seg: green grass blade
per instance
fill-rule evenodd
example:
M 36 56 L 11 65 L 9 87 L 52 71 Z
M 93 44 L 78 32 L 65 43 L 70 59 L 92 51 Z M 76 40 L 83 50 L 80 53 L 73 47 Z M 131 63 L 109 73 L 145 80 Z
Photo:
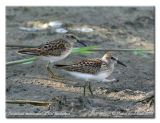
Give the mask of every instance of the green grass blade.
M 92 50 L 98 47 L 96 46 L 89 46 L 87 47 L 83 47 L 77 48 L 73 48 L 72 53 L 79 54 L 89 54 L 95 52 L 90 50 Z
M 135 49 L 135 51 L 133 51 L 133 54 L 139 56 L 144 57 L 148 57 L 145 51 L 140 49 Z
M 39 58 L 35 57 L 32 57 L 30 58 L 19 60 L 9 62 L 8 61 L 6 65 L 8 66 L 12 65 L 21 64 L 30 64 L 37 60 Z

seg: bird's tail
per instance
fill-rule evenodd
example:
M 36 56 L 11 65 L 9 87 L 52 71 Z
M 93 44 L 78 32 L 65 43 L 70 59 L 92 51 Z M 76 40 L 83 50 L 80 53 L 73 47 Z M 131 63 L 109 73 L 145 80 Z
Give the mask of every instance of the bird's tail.
M 69 65 L 58 64 L 56 64 L 52 67 L 57 68 L 62 68 L 67 66 Z
M 36 48 L 25 48 L 20 50 L 17 52 L 21 54 L 34 55 L 40 55 L 41 51 L 40 53 L 41 50 Z

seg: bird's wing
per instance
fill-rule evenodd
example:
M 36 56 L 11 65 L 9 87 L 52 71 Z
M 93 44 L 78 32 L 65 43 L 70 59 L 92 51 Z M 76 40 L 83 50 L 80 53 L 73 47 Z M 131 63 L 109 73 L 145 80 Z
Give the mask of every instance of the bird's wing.
M 59 56 L 65 52 L 66 50 L 70 50 L 68 48 L 70 44 L 63 39 L 56 39 L 58 40 L 51 41 L 46 43 L 39 46 L 38 49 L 39 49 L 44 52 L 40 52 L 44 55 L 48 55 Z
M 26 48 L 18 50 L 18 53 L 23 54 L 32 55 L 39 56 L 43 51 L 41 49 L 37 48 Z
M 54 65 L 57 67 L 63 69 L 67 71 L 74 72 L 78 72 L 92 74 L 97 74 L 95 73 L 99 72 L 100 68 L 101 68 L 102 62 L 100 59 L 87 59 L 80 61 L 76 63 L 69 65 Z
M 51 41 L 40 45 L 39 47 L 35 48 L 25 48 L 18 51 L 18 53 L 31 55 L 42 56 L 40 55 L 45 56 L 51 55 L 54 56 L 59 56 L 63 54 L 68 48 L 70 44 L 63 39 L 56 39 L 58 40 Z

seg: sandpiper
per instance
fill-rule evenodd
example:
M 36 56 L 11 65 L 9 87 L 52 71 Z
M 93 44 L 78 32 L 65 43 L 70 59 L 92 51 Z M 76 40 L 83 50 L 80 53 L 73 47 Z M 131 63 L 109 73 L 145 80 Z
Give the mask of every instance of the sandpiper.
M 115 79 L 107 79 L 112 73 L 114 69 L 114 65 L 117 63 L 122 65 L 126 67 L 127 67 L 126 65 L 121 62 L 116 58 L 111 55 L 111 53 L 107 52 L 102 58 L 86 59 L 80 61 L 69 65 L 55 64 L 54 66 L 58 68 L 60 68 L 66 71 L 73 76 L 77 78 L 78 78 L 82 79 L 86 81 L 84 87 L 84 97 L 85 95 L 85 90 L 88 85 L 89 92 L 90 90 L 91 95 L 93 95 L 90 82 L 89 80 L 96 80 L 102 82 L 111 82 L 118 81 Z
M 50 41 L 40 45 L 40 46 L 33 48 L 25 48 L 18 51 L 18 53 L 25 54 L 29 55 L 38 56 L 38 58 L 44 60 L 49 61 L 48 66 L 47 64 L 47 69 L 50 74 L 53 74 L 50 69 L 49 67 L 49 63 L 53 63 L 64 59 L 70 54 L 72 49 L 75 42 L 77 42 L 85 46 L 86 46 L 83 42 L 79 41 L 78 37 L 74 36 L 76 35 L 70 34 L 66 34 L 61 38 L 59 38 L 52 41 Z

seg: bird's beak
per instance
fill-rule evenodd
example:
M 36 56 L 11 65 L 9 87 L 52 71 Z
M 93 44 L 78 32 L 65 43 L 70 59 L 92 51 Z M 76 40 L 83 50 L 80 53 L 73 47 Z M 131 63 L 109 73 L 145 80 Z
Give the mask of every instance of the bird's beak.
M 80 41 L 77 37 L 77 41 L 80 45 L 81 44 L 86 47 L 87 46 L 84 42 Z
M 117 61 L 117 63 L 125 67 L 127 67 L 125 64 L 115 58 L 111 56 L 111 59 Z

